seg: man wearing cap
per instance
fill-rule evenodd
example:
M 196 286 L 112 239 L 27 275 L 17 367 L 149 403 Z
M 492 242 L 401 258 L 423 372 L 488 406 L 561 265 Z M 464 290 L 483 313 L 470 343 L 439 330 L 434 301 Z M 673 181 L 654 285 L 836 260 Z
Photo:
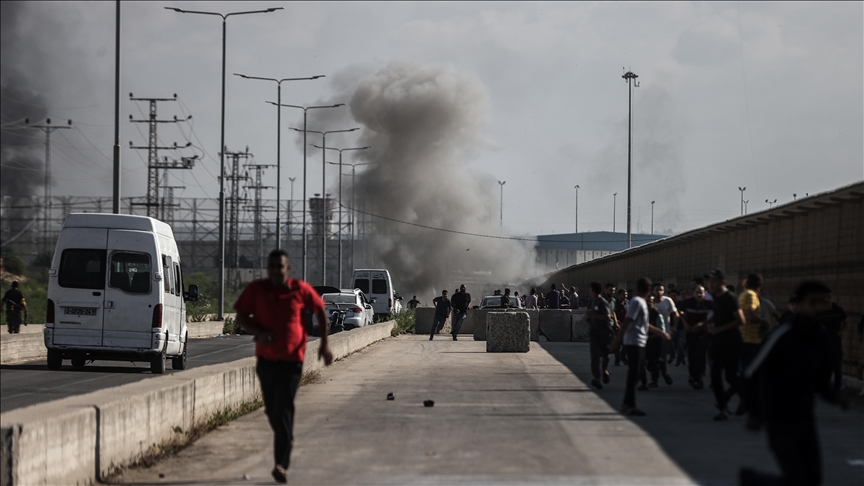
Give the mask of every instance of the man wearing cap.
M 714 269 L 706 276 L 709 280 L 709 289 L 714 298 L 713 307 L 713 324 L 707 328 L 707 332 L 712 336 L 710 349 L 711 367 L 711 385 L 715 395 L 716 403 L 719 413 L 714 417 L 714 421 L 727 421 L 729 416 L 728 403 L 730 398 L 738 392 L 739 381 L 738 377 L 740 362 L 742 338 L 739 329 L 744 320 L 737 297 L 726 288 L 725 274 L 719 269 Z M 729 385 L 729 390 L 725 389 L 722 381 L 724 373 L 726 381 Z
M 806 281 L 799 284 L 790 300 L 792 315 L 768 336 L 757 354 L 744 372 L 745 378 L 758 380 L 763 398 L 763 414 L 769 445 L 782 473 L 780 477 L 742 467 L 739 473 L 739 484 L 743 486 L 772 484 L 805 485 L 819 485 L 822 479 L 821 455 L 815 421 L 814 396 L 817 392 L 828 402 L 848 410 L 848 402 L 830 382 L 832 352 L 828 338 L 820 329 L 819 314 L 831 308 L 830 289 L 819 281 Z

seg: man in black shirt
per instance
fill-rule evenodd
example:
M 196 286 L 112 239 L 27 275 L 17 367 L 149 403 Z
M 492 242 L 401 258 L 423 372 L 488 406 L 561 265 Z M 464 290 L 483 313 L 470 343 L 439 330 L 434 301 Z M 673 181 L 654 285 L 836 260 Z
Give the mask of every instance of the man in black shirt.
M 711 385 L 720 411 L 713 419 L 717 421 L 725 421 L 729 418 L 728 403 L 729 399 L 738 391 L 738 378 L 742 340 L 739 328 L 744 320 L 743 315 L 739 306 L 737 296 L 726 288 L 725 276 L 721 270 L 715 269 L 708 274 L 710 290 L 714 298 L 713 307 L 713 326 L 707 327 L 707 332 L 712 335 L 710 351 L 711 355 Z M 727 391 L 722 382 L 723 374 L 730 387 Z
M 455 293 L 451 301 L 453 310 L 452 321 L 452 337 L 455 342 L 457 339 L 457 335 L 461 329 L 462 324 L 467 316 L 467 311 L 470 307 L 471 299 L 471 295 L 466 291 L 466 287 L 464 284 L 460 286 L 459 292 Z
M 407 303 L 409 309 L 416 309 L 419 303 L 421 303 L 417 300 L 416 295 Z
M 20 326 L 23 322 L 26 326 L 28 315 L 28 311 L 26 301 L 22 293 L 19 288 L 19 281 L 13 281 L 10 288 L 3 296 L 2 301 L 6 306 L 7 329 L 9 334 L 16 334 L 20 332 Z M 22 312 L 24 317 L 22 318 Z
M 758 485 L 821 485 L 821 460 L 814 411 L 814 396 L 817 392 L 827 401 L 847 409 L 849 403 L 830 383 L 832 353 L 828 339 L 819 326 L 819 314 L 831 307 L 828 288 L 819 281 L 805 281 L 798 285 L 790 301 L 793 312 L 790 319 L 784 322 L 767 336 L 756 356 L 744 372 L 745 378 L 756 380 L 762 393 L 760 417 L 764 417 L 769 445 L 782 472 L 781 477 L 757 472 L 746 467 L 739 471 L 739 484 L 743 486 Z
M 450 300 L 448 298 L 448 290 L 442 290 L 442 294 L 440 297 L 436 297 L 433 301 L 436 310 L 434 315 L 433 324 L 431 328 L 429 341 L 433 340 L 434 335 L 442 330 L 450 313 L 452 305 Z
M 591 304 L 586 313 L 589 322 L 590 364 L 593 377 L 591 384 L 598 389 L 603 389 L 600 379 L 602 374 L 603 383 L 609 383 L 610 375 L 608 370 L 609 356 L 608 347 L 614 337 L 615 329 L 614 312 L 610 310 L 609 302 L 604 297 L 602 293 L 602 285 L 598 282 L 591 282 Z
M 706 331 L 706 322 L 712 309 L 711 302 L 705 299 L 705 288 L 697 284 L 693 289 L 692 296 L 684 301 L 681 305 L 682 310 L 685 336 L 688 359 L 689 383 L 695 389 L 704 389 L 703 377 L 706 366 L 706 357 L 710 336 Z
M 831 349 L 831 359 L 832 365 L 831 369 L 834 381 L 834 387 L 838 392 L 842 387 L 842 363 L 843 359 L 842 340 L 842 333 L 845 328 L 847 316 L 843 308 L 833 302 L 833 294 L 829 294 L 829 299 L 831 308 L 819 314 L 818 319 L 828 340 L 829 345 Z

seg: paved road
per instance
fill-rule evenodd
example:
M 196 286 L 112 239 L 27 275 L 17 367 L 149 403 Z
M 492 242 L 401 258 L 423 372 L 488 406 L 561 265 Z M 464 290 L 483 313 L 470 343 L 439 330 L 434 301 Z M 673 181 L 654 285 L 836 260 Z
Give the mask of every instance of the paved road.
M 125 384 L 152 377 L 148 363 L 138 362 L 96 361 L 80 369 L 74 369 L 68 360 L 64 360 L 64 364 L 60 371 L 48 371 L 45 359 L 17 364 L 0 365 L 0 412 L 70 396 L 87 393 L 101 389 Z M 189 368 L 237 360 L 254 355 L 254 344 L 250 335 L 217 337 L 191 340 L 187 357 L 187 364 Z M 182 372 L 172 370 L 169 359 L 166 374 Z
M 588 347 L 581 343 L 532 343 L 529 354 L 486 354 L 484 342 L 440 340 L 429 342 L 425 336 L 404 336 L 379 343 L 340 361 L 322 372 L 323 383 L 304 386 L 298 394 L 294 447 L 289 482 L 293 484 L 710 484 L 735 484 L 737 469 L 744 464 L 776 470 L 763 435 L 745 432 L 741 417 L 722 423 L 713 422 L 712 392 L 688 388 L 684 368 L 671 368 L 676 384 L 638 393 L 637 402 L 649 416 L 631 419 L 616 412 L 623 397 L 623 367 L 612 368 L 613 382 L 600 392 L 588 387 Z M 148 469 L 127 470 L 117 480 L 117 484 L 272 484 L 272 434 L 261 409 L 216 430 L 174 456 Z M 861 484 L 863 468 L 848 466 L 847 459 L 864 459 L 864 415 L 860 410 L 846 413 L 823 406 L 818 407 L 827 484 Z M 425 398 L 435 400 L 434 408 L 423 408 Z M 384 399 L 390 391 L 396 395 L 395 402 Z

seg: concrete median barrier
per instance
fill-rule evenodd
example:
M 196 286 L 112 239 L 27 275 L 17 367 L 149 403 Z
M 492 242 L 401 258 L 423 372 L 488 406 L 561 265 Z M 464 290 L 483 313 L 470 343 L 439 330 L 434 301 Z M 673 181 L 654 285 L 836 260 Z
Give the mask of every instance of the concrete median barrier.
M 530 318 L 526 312 L 489 312 L 486 317 L 486 331 L 487 335 L 486 352 L 528 352 L 530 348 Z
M 43 484 L 91 484 L 101 481 L 116 470 L 149 454 L 160 445 L 185 441 L 185 434 L 198 424 L 205 422 L 215 414 L 255 400 L 261 396 L 255 369 L 255 357 L 250 357 L 233 362 L 196 368 L 172 375 L 155 377 L 130 384 L 14 410 L 0 415 L 0 435 L 2 442 L 0 453 L 0 486 Z M 394 323 L 390 321 L 333 335 L 329 341 L 335 359 L 341 359 L 367 346 L 390 336 Z M 313 371 L 324 366 L 317 358 L 318 341 L 308 342 L 304 372 Z
M 486 341 L 487 337 L 486 328 L 486 321 L 487 315 L 491 312 L 501 312 L 501 309 L 491 308 L 490 309 L 474 310 L 474 322 L 479 324 L 474 324 L 473 329 L 473 336 L 475 341 Z M 530 327 L 530 340 L 535 342 L 539 341 L 539 320 L 540 310 L 512 309 L 505 312 L 522 312 L 528 314 Z

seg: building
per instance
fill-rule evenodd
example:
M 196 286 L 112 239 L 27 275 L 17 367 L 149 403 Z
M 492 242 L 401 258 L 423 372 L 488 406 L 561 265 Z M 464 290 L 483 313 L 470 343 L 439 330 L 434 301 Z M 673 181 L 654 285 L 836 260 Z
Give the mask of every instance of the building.
M 538 274 L 543 274 L 586 262 L 627 249 L 627 234 L 623 233 L 603 231 L 561 234 L 541 235 L 537 236 L 536 251 L 536 262 Z M 631 238 L 633 247 L 656 241 L 665 238 L 665 235 L 632 234 Z

